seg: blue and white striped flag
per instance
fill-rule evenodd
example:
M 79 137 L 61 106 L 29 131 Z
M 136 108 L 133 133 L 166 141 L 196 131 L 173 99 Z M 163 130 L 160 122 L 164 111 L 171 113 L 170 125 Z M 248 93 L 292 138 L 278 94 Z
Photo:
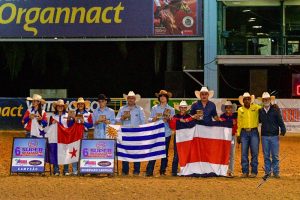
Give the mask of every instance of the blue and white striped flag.
M 136 127 L 132 128 L 118 125 L 108 125 L 112 128 L 118 130 L 117 143 L 117 152 L 118 160 L 133 162 L 137 162 L 154 160 L 164 158 L 166 157 L 165 140 L 165 129 L 163 120 L 158 122 L 150 123 Z

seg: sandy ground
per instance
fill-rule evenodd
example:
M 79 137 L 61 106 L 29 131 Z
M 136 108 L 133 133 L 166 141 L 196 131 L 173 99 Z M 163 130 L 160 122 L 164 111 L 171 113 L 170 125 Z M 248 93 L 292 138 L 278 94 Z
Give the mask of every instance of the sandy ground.
M 240 148 L 236 148 L 236 164 L 235 173 L 237 177 L 233 178 L 200 178 L 170 177 L 170 170 L 167 177 L 160 177 L 158 176 L 151 178 L 144 177 L 146 163 L 143 163 L 141 169 L 141 175 L 137 177 L 130 175 L 127 177 L 118 176 L 112 177 L 92 177 L 88 176 L 82 177 L 66 177 L 62 176 L 58 177 L 51 176 L 47 174 L 43 177 L 36 175 L 9 175 L 11 150 L 13 137 L 23 136 L 23 133 L 13 132 L 0 132 L 0 199 L 31 199 L 35 198 L 48 199 L 100 199 L 104 198 L 109 199 L 203 199 L 203 198 L 216 199 L 300 199 L 300 134 L 289 134 L 281 139 L 281 156 L 288 155 L 281 164 L 281 179 L 270 178 L 261 188 L 256 188 L 261 181 L 263 176 L 262 165 L 263 167 L 262 153 L 260 153 L 259 160 L 259 177 L 252 179 L 242 179 L 238 177 L 241 171 L 240 164 Z M 172 160 L 173 153 L 172 151 L 173 147 L 171 144 L 170 149 L 170 160 Z M 156 167 L 156 174 L 158 174 L 159 162 Z

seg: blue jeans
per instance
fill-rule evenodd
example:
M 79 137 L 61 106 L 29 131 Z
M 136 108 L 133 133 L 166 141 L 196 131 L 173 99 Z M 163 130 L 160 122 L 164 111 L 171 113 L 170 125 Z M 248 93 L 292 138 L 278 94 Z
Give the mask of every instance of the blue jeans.
M 172 165 L 172 175 L 177 175 L 178 171 L 178 160 L 179 162 L 177 149 L 176 142 L 176 135 L 174 135 L 174 153 Z
M 265 174 L 270 174 L 272 171 L 274 175 L 279 175 L 279 136 L 262 136 L 262 146 L 264 158 L 264 162 Z M 272 157 L 272 162 L 270 158 L 270 157 Z
M 160 174 L 164 174 L 166 171 L 167 166 L 168 162 L 168 152 L 171 136 L 165 138 L 166 146 L 166 158 L 163 158 L 161 159 Z M 149 175 L 153 175 L 154 168 L 155 166 L 156 160 L 152 160 L 148 162 L 146 170 L 146 174 Z
M 231 145 L 230 158 L 229 163 L 229 167 L 228 172 L 234 174 L 234 169 L 235 157 L 236 141 L 236 136 L 234 135 L 232 136 Z
M 129 162 L 125 161 L 122 161 L 122 173 L 128 175 L 129 171 Z M 134 162 L 134 169 L 133 174 L 134 174 L 138 175 L 140 172 L 140 162 Z
M 69 171 L 69 165 L 67 164 L 65 165 L 63 165 L 63 174 L 70 172 Z M 57 164 L 52 165 L 54 166 L 54 175 L 56 173 L 60 173 L 59 169 L 59 165 Z
M 242 172 L 244 174 L 249 174 L 249 158 L 248 160 L 249 149 L 250 147 L 251 155 L 251 164 L 250 162 L 251 168 L 252 168 L 251 173 L 256 174 L 258 173 L 258 162 L 259 142 L 259 134 L 257 129 L 247 132 L 244 130 L 241 131 L 241 142 L 242 154 L 241 158 Z
M 83 139 L 88 139 L 88 132 L 84 132 L 83 137 Z
M 78 163 L 76 162 L 74 163 L 72 163 L 72 171 L 73 173 L 77 173 L 78 171 Z

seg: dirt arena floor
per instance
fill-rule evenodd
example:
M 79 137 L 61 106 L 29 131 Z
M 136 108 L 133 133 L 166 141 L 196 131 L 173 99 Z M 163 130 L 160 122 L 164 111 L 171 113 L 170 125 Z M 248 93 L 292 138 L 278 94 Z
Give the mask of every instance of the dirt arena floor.
M 36 175 L 9 175 L 12 143 L 13 137 L 23 136 L 25 134 L 14 132 L 0 132 L 0 199 L 104 199 L 203 199 L 273 199 L 300 199 L 300 134 L 289 134 L 281 138 L 280 155 L 286 157 L 280 165 L 281 169 L 281 179 L 270 178 L 267 182 L 257 189 L 258 184 L 261 182 L 263 174 L 262 167 L 263 165 L 262 152 L 259 156 L 259 174 L 257 178 L 251 179 L 242 179 L 238 177 L 241 173 L 240 162 L 240 148 L 237 148 L 235 174 L 237 177 L 233 178 L 199 178 L 171 177 L 169 171 L 167 177 L 161 177 L 157 176 L 152 178 L 144 177 L 146 163 L 143 163 L 141 169 L 141 175 L 137 177 L 130 175 L 127 177 L 118 176 L 112 177 L 92 177 L 88 176 L 82 177 L 66 177 L 62 176 L 58 177 L 51 176 L 47 174 L 43 177 Z M 173 153 L 172 150 L 173 146 L 170 146 L 171 151 L 169 160 L 172 160 Z M 158 172 L 159 162 L 156 167 L 156 175 Z M 168 169 L 170 170 L 170 163 Z

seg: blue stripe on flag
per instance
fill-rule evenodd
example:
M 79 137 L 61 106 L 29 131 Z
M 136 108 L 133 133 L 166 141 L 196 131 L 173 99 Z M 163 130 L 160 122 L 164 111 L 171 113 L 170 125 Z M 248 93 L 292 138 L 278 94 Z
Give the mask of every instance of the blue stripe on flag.
M 58 152 L 57 154 L 58 148 L 58 144 L 56 143 L 49 143 L 48 146 L 48 152 L 47 150 L 48 156 L 46 156 L 47 162 L 49 162 L 51 164 L 58 164 Z
M 152 134 L 154 135 L 140 136 L 132 136 L 130 137 L 126 136 L 122 136 L 122 140 L 125 141 L 143 141 L 147 140 L 156 139 L 161 137 L 165 137 L 165 132 L 160 132 L 162 133 Z
M 149 149 L 160 146 L 164 146 L 166 145 L 165 142 L 158 142 L 153 144 L 147 145 L 133 146 L 127 145 L 117 144 L 117 148 L 121 148 L 127 150 L 142 150 Z
M 129 128 L 121 128 L 122 132 L 137 132 L 150 131 L 155 130 L 160 128 L 164 128 L 164 123 L 161 123 L 153 126 L 145 127 Z
M 123 157 L 135 159 L 137 159 L 149 157 L 157 156 L 161 155 L 166 154 L 166 150 L 160 150 L 162 151 L 158 151 L 144 154 L 137 154 L 131 155 L 133 154 L 128 154 L 120 152 L 117 153 L 118 156 Z

